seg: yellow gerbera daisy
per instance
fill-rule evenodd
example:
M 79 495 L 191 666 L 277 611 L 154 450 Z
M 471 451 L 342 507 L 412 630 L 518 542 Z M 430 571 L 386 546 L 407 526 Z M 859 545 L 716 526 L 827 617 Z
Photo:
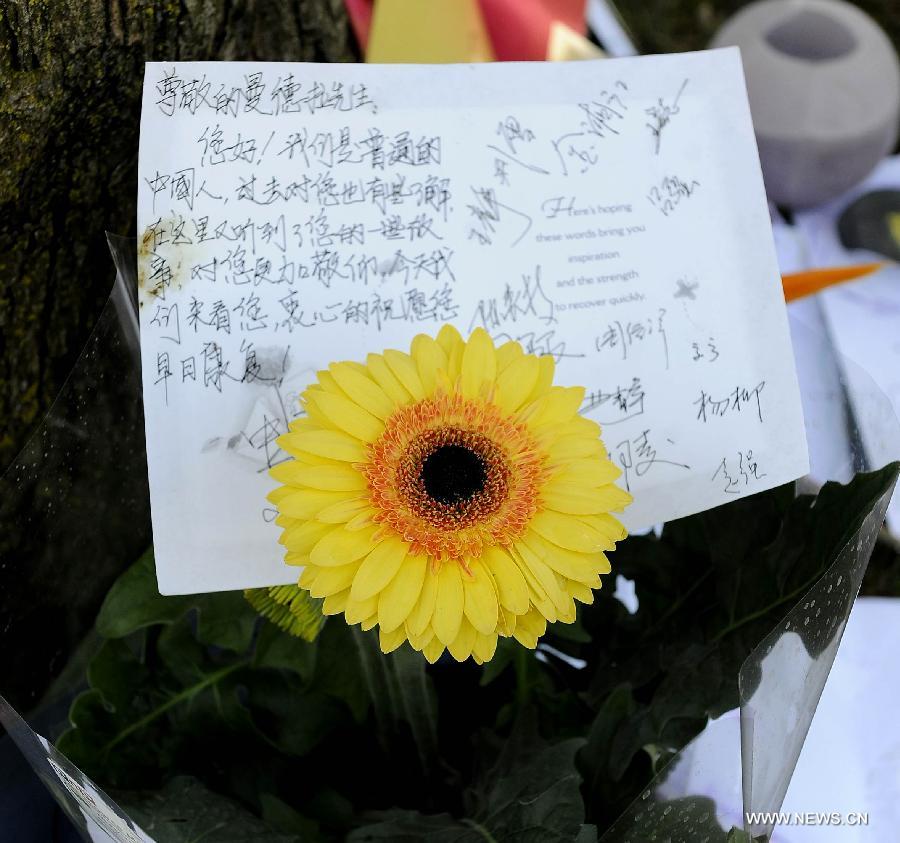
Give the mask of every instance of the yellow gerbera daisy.
M 388 653 L 407 640 L 432 663 L 447 649 L 458 660 L 488 661 L 495 651 L 498 635 L 511 636 L 532 649 L 550 621 L 575 621 L 575 599 L 588 604 L 610 568 L 606 555 L 627 532 L 609 512 L 622 510 L 632 498 L 614 484 L 621 471 L 611 463 L 600 439 L 599 425 L 579 415 L 584 389 L 553 386 L 553 358 L 525 354 L 518 343 L 508 342 L 496 349 L 487 332 L 478 328 L 466 343 L 453 327 L 444 325 L 436 339 L 421 334 L 413 340 L 410 355 L 394 350 L 368 356 L 366 363 L 334 362 L 301 397 L 307 417 L 295 421 L 278 443 L 293 458 L 271 470 L 282 485 L 269 496 L 278 509 L 287 563 L 304 566 L 298 585 L 322 601 L 324 615 L 344 613 L 347 622 L 367 629 L 379 625 L 381 648 Z

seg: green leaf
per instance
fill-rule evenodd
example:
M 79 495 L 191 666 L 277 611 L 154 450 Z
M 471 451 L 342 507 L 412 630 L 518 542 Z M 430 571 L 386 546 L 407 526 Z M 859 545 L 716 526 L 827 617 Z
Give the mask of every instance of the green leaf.
M 191 604 L 191 596 L 174 596 L 166 597 L 159 594 L 156 577 L 152 548 L 118 578 L 105 598 L 97 618 L 96 625 L 98 632 L 106 638 L 119 638 L 124 637 L 139 629 L 158 623 L 169 623 L 180 617 Z
M 220 843 L 245 843 L 252 840 L 261 843 L 304 843 L 305 839 L 297 834 L 280 833 L 233 801 L 210 791 L 196 779 L 182 776 L 174 779 L 158 792 L 121 792 L 116 794 L 117 801 L 149 836 L 157 843 L 197 843 L 203 839 Z
M 324 692 L 307 688 L 299 678 L 288 673 L 268 671 L 257 671 L 245 679 L 248 706 L 259 729 L 275 747 L 286 753 L 303 757 L 328 737 L 329 733 L 344 722 L 343 713 Z
M 151 671 L 122 639 L 108 640 L 92 663 L 88 675 L 91 688 L 73 701 L 69 716 L 72 727 L 60 737 L 56 747 L 93 778 L 116 787 L 130 786 L 147 778 L 153 779 L 179 739 L 178 718 L 189 718 L 191 711 L 203 710 L 202 719 L 208 729 L 219 724 L 225 728 L 241 718 L 234 712 L 243 711 L 238 702 L 234 674 L 244 668 L 245 662 L 240 661 L 219 667 L 204 663 L 185 671 L 181 681 L 167 670 Z M 210 718 L 210 711 L 218 712 L 216 718 Z
M 304 816 L 289 805 L 272 794 L 265 793 L 261 795 L 262 818 L 265 823 L 276 831 L 295 835 L 305 843 L 317 843 L 325 839 L 321 836 L 318 823 Z
M 212 594 L 165 596 L 159 594 L 152 550 L 148 550 L 141 558 L 120 576 L 107 595 L 98 615 L 96 626 L 99 633 L 107 638 L 122 638 L 140 629 L 156 624 L 174 623 L 192 608 L 198 611 L 198 639 L 203 642 L 242 653 L 249 648 L 258 616 L 243 597 L 243 592 L 225 592 Z
M 386 843 L 422 843 L 425 839 L 431 843 L 489 843 L 494 839 L 474 822 L 467 823 L 453 819 L 449 814 L 427 815 L 412 810 L 395 810 L 368 814 L 368 824 L 353 831 L 347 838 L 348 843 L 372 843 L 376 841 L 386 841 Z
M 437 700 L 424 658 L 406 645 L 389 654 L 382 654 L 375 631 L 365 632 L 336 620 L 326 624 L 317 641 L 319 648 L 313 684 L 320 690 L 344 701 L 358 722 L 362 722 L 371 707 L 379 738 L 386 750 L 404 723 L 410 730 L 422 769 L 427 769 L 437 751 Z
M 411 731 L 423 771 L 427 771 L 438 752 L 438 705 L 435 690 L 426 670 L 427 663 L 418 652 L 405 645 L 383 658 L 387 665 L 387 670 L 392 672 L 398 706 L 394 716 L 395 722 L 407 724 Z
M 371 702 L 371 694 L 367 687 L 366 679 L 361 668 L 352 630 L 340 617 L 327 621 L 317 640 L 318 651 L 313 680 L 313 684 L 320 690 L 331 695 L 346 704 L 357 722 L 363 722 Z
M 631 761 L 632 755 L 628 746 L 625 756 L 615 754 L 613 750 L 616 737 L 625 724 L 631 721 L 638 708 L 629 685 L 624 684 L 619 686 L 611 693 L 595 716 L 584 747 L 578 754 L 578 764 L 585 778 L 584 790 L 586 801 L 597 806 L 598 812 L 609 803 L 614 792 L 614 784 Z
M 203 643 L 227 649 L 239 654 L 249 651 L 255 629 L 259 622 L 259 617 L 243 596 L 243 592 L 235 591 L 194 596 L 192 603 L 198 612 L 197 639 Z
M 515 840 L 524 843 L 541 843 L 545 841 L 570 841 L 578 835 L 584 820 L 584 806 L 580 791 L 581 777 L 575 765 L 575 754 L 585 744 L 583 739 L 575 738 L 548 745 L 539 737 L 531 712 L 526 711 L 517 722 L 496 763 L 475 789 L 474 800 L 479 807 L 473 819 L 489 831 L 493 838 Z
M 254 666 L 287 670 L 295 673 L 306 681 L 314 676 L 318 650 L 317 642 L 310 642 L 298 637 L 287 634 L 272 624 L 263 624 L 260 630 L 255 649 Z
M 395 810 L 367 816 L 368 823 L 354 831 L 348 839 L 357 843 L 365 841 L 410 841 L 423 839 L 461 843 L 512 840 L 522 843 L 548 843 L 554 841 L 591 840 L 591 829 L 584 830 L 584 808 L 579 790 L 580 778 L 574 764 L 574 755 L 584 742 L 578 738 L 551 745 L 545 744 L 537 734 L 532 710 L 521 717 L 492 767 L 487 769 L 466 795 L 466 815 L 458 819 L 446 814 L 427 814 L 405 810 Z

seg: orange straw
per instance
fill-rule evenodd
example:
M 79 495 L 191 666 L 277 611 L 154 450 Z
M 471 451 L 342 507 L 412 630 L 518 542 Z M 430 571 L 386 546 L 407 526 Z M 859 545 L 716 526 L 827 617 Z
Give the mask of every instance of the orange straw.
M 785 301 L 789 302 L 818 292 L 833 285 L 867 276 L 887 266 L 889 262 L 877 262 L 849 266 L 831 267 L 787 274 L 782 276 Z

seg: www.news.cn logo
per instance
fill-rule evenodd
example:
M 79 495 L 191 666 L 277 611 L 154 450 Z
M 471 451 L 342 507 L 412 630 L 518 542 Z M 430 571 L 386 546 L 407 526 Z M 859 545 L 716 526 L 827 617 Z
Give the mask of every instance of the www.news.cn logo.
M 791 826 L 867 826 L 869 822 L 868 812 L 850 812 L 846 814 L 839 812 L 759 812 L 746 814 L 747 823 L 752 826 L 767 826 L 774 825 Z

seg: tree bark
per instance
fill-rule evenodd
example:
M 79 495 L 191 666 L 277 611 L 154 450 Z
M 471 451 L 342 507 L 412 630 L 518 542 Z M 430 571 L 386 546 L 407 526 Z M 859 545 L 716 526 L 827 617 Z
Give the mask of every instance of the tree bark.
M 139 125 L 143 63 L 148 60 L 276 60 L 345 61 L 357 58 L 341 0 L 0 0 L 0 361 L 0 471 L 10 462 L 50 405 L 80 351 L 108 293 L 114 274 L 103 231 L 134 235 Z
M 341 0 L 0 0 L 0 469 L 13 462 L 0 487 L 0 689 L 19 710 L 32 710 L 91 626 L 104 595 L 115 578 L 150 542 L 149 508 L 139 376 L 130 359 L 114 309 L 107 309 L 97 322 L 115 275 L 104 231 L 134 235 L 141 91 L 145 60 L 230 59 L 344 61 L 355 57 Z M 49 407 L 70 371 L 58 405 L 38 435 L 14 458 Z M 72 367 L 84 347 L 83 364 Z

